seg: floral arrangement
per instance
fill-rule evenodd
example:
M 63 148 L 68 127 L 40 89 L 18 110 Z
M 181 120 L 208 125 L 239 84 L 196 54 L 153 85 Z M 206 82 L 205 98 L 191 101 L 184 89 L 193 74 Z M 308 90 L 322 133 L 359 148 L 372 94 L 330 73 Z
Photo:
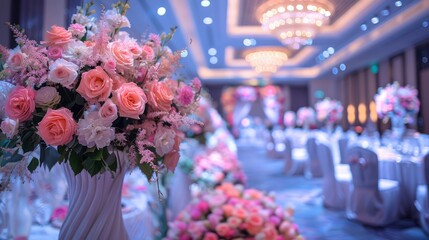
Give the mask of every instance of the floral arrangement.
M 229 149 L 226 144 L 219 143 L 215 147 L 207 149 L 197 154 L 194 159 L 194 163 L 192 171 L 190 174 L 192 180 L 204 189 L 211 189 L 225 182 L 228 182 L 236 184 L 245 184 L 245 175 L 239 163 L 236 153 Z
M 302 108 L 298 109 L 297 116 L 297 121 L 296 121 L 298 126 L 308 126 L 315 123 L 315 113 L 312 107 L 300 107 Z
M 326 98 L 321 101 L 317 102 L 315 106 L 317 113 L 317 120 L 321 122 L 331 123 L 335 123 L 341 120 L 343 111 L 343 107 L 341 103 L 342 102 L 328 98 Z
M 402 87 L 396 82 L 392 84 L 388 84 L 385 88 L 379 88 L 378 93 L 375 95 L 376 109 L 378 116 L 382 119 L 390 118 L 395 117 L 405 118 L 408 122 L 412 121 L 412 116 L 418 113 L 420 105 L 420 103 L 417 97 L 417 90 L 408 86 Z
M 151 34 L 140 42 L 119 29 L 131 27 L 125 14 L 129 8 L 128 2 L 113 4 L 113 8 L 102 13 L 98 22 L 92 15 L 91 2 L 72 16 L 72 24 L 67 28 L 52 26 L 41 43 L 28 39 L 17 26 L 11 26 L 18 46 L 11 50 L 1 47 L 0 77 L 15 85 L 6 98 L 4 107 L 6 116 L 1 122 L 0 157 L 1 166 L 14 162 L 24 162 L 31 172 L 43 163 L 51 168 L 55 163 L 68 162 L 76 174 L 84 170 L 93 175 L 105 171 L 115 171 L 118 164 L 116 155 L 117 151 L 127 152 L 129 163 L 140 168 L 149 179 L 157 172 L 165 168 L 173 172 L 179 158 L 179 145 L 184 135 L 179 128 L 196 122 L 186 116 L 197 107 L 201 84 L 198 78 L 189 83 L 172 79 L 178 64 L 180 53 L 171 51 L 166 45 L 171 39 L 175 30 L 168 34 L 157 35 Z M 40 147 L 40 157 L 27 158 Z
M 198 196 L 179 214 L 175 221 L 169 223 L 169 230 L 166 240 L 181 239 L 203 239 L 207 240 L 228 239 L 259 239 L 270 240 L 275 239 L 279 240 L 288 239 L 304 239 L 300 234 L 297 225 L 292 221 L 293 213 L 292 209 L 283 209 L 275 203 L 274 197 L 253 189 L 245 189 L 240 185 L 233 185 L 230 183 L 224 183 L 216 188 L 215 190 Z
M 246 86 L 240 86 L 236 88 L 235 92 L 235 96 L 237 99 L 238 100 L 247 102 L 251 102 L 256 101 L 257 97 L 258 97 L 256 89 L 254 87 Z
M 296 120 L 296 116 L 295 112 L 291 111 L 287 111 L 286 113 L 285 111 L 284 118 L 284 125 L 289 128 L 291 128 L 295 127 Z
M 211 102 L 208 97 L 204 97 L 200 96 L 198 107 L 194 113 L 190 117 L 198 121 L 194 124 L 189 127 L 184 129 L 185 135 L 188 138 L 192 138 L 197 140 L 199 144 L 204 145 L 206 144 L 206 133 L 214 132 L 215 126 L 214 121 L 217 119 L 212 117 L 211 111 L 213 108 Z

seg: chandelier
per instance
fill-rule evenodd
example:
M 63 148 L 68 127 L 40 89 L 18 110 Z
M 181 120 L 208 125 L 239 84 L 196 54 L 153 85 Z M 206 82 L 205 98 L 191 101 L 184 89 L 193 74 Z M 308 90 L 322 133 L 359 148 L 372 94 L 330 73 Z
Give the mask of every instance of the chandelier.
M 321 26 L 329 22 L 329 19 L 334 9 L 332 4 L 326 0 L 268 0 L 262 4 L 257 8 L 256 15 L 260 22 L 263 29 L 270 31 L 274 35 L 285 45 L 287 45 L 295 49 L 299 49 L 303 45 L 309 45 L 316 32 Z
M 248 50 L 244 52 L 245 60 L 259 73 L 273 73 L 277 72 L 278 68 L 284 65 L 288 58 L 288 52 L 285 48 L 279 47 L 261 47 L 257 48 L 253 48 Z

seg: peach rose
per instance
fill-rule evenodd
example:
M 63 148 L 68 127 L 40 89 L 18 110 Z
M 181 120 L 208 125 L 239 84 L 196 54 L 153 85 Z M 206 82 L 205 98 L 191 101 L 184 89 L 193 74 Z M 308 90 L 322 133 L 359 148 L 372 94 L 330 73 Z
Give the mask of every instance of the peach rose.
M 251 214 L 246 220 L 246 229 L 250 234 L 255 235 L 262 230 L 264 220 L 260 215 L 256 214 Z
M 247 217 L 247 212 L 242 208 L 234 208 L 232 212 L 232 215 L 241 219 L 246 219 Z
M 227 220 L 227 222 L 230 226 L 234 228 L 238 228 L 242 222 L 243 221 L 239 218 L 235 217 L 229 217 Z
M 161 82 L 153 81 L 155 82 L 151 82 L 147 83 L 147 92 L 148 102 L 149 104 L 154 110 L 159 111 L 164 111 L 168 112 L 171 109 L 172 101 L 174 97 L 173 92 L 172 92 L 170 87 L 165 83 L 167 82 Z
M 208 233 L 205 233 L 203 240 L 217 240 L 219 239 L 216 234 L 211 232 L 206 232 Z
M 225 223 L 221 223 L 217 225 L 215 229 L 218 235 L 222 237 L 228 237 L 230 234 L 231 230 L 229 226 L 227 226 L 229 225 Z
M 112 88 L 112 90 L 116 90 L 123 84 L 127 82 L 127 80 L 125 78 L 118 74 L 112 74 L 111 77 L 113 83 Z
M 54 25 L 53 25 L 49 31 L 45 34 L 45 40 L 43 43 L 47 44 L 49 46 L 54 45 L 58 45 L 63 46 L 72 40 L 72 33 L 66 30 L 65 28 Z
M 35 101 L 36 91 L 30 88 L 26 88 L 22 86 L 18 86 L 10 92 L 6 99 L 5 110 L 7 116 L 12 119 L 21 121 L 25 121 L 30 119 L 35 109 Z
M 61 108 L 56 110 L 48 109 L 46 114 L 41 121 L 38 126 L 38 133 L 43 140 L 49 145 L 53 146 L 57 146 L 64 145 L 68 143 L 72 140 L 77 128 L 77 124 L 73 118 L 72 113 L 69 109 Z
M 223 204 L 222 208 L 224 212 L 224 214 L 228 217 L 232 216 L 233 210 L 234 212 L 234 207 L 232 205 L 228 204 L 224 205 Z
M 89 102 L 104 101 L 108 98 L 111 93 L 112 89 L 112 84 L 113 86 L 112 80 L 103 69 L 98 65 L 96 68 L 82 74 L 82 78 L 80 83 L 76 91 Z
M 117 119 L 117 106 L 113 103 L 111 99 L 107 99 L 103 105 L 99 110 L 99 114 L 100 118 L 106 121 L 111 123 Z
M 154 59 L 155 58 L 155 54 L 153 48 L 147 45 L 144 45 L 142 48 L 142 56 L 144 60 L 146 60 L 150 61 Z
M 118 66 L 121 66 L 127 68 L 133 67 L 134 63 L 134 54 L 130 51 L 126 45 L 119 41 L 115 41 L 108 44 L 108 50 L 109 48 L 111 54 L 116 61 Z
M 143 90 L 134 83 L 132 82 L 122 84 L 117 90 L 116 89 L 113 93 L 112 101 L 118 106 L 119 110 L 119 115 L 122 117 L 126 117 L 135 119 L 139 119 L 139 116 L 144 113 L 146 102 L 147 104 L 147 98 Z

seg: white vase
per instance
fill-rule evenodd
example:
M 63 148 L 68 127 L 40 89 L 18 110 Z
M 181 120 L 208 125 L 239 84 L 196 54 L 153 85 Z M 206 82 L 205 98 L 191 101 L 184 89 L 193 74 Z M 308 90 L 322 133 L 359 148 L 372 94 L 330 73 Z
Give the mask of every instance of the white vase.
M 12 180 L 12 188 L 7 200 L 9 220 L 8 233 L 9 237 L 16 239 L 27 239 L 29 235 L 32 223 L 32 217 L 30 209 L 29 197 L 30 191 L 30 183 L 27 181 L 23 182 L 19 177 Z
M 75 175 L 69 164 L 63 164 L 65 175 L 69 186 L 68 191 L 69 201 L 70 201 L 67 215 L 60 229 L 59 239 L 67 240 L 84 239 L 100 239 L 125 240 L 129 238 L 126 229 L 124 225 L 121 208 L 121 197 L 122 185 L 127 168 L 125 153 L 120 152 L 117 156 L 118 158 L 118 167 L 112 178 L 112 172 L 105 172 L 91 177 L 89 173 L 84 170 L 79 174 Z

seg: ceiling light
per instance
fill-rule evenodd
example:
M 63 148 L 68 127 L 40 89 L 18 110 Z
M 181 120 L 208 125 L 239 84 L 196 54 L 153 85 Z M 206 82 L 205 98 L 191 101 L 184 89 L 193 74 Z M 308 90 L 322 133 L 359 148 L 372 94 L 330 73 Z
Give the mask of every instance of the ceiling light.
M 160 17 L 161 16 L 165 15 L 166 11 L 167 10 L 163 7 L 159 7 L 157 11 L 157 13 Z
M 341 71 L 345 71 L 346 69 L 346 65 L 344 64 L 340 64 L 339 68 L 340 68 Z
M 325 50 L 325 52 L 324 50 L 322 54 L 324 58 L 328 58 L 330 54 L 329 53 L 329 52 Z
M 302 0 L 298 1 L 294 0 L 269 0 L 262 3 L 257 9 L 256 14 L 261 24 L 263 29 L 270 31 L 274 35 L 284 44 L 296 49 L 301 48 L 299 46 L 311 44 L 308 40 L 313 38 L 320 27 L 328 23 L 334 9 L 332 4 L 327 0 Z
M 210 1 L 208 0 L 202 0 L 201 3 L 202 8 L 203 7 L 207 7 L 210 6 Z
M 211 48 L 208 50 L 208 54 L 212 56 L 216 55 L 217 54 L 217 50 L 215 48 Z
M 335 53 L 335 49 L 333 47 L 329 47 L 327 50 L 330 55 L 333 55 Z
M 207 25 L 209 25 L 213 23 L 213 19 L 209 17 L 205 17 L 203 20 L 203 23 Z
M 383 10 L 379 13 L 383 16 L 388 16 L 390 13 L 389 9 L 387 8 Z
M 427 21 L 423 21 L 422 23 L 422 27 L 427 28 L 429 26 L 429 22 Z
M 379 23 L 379 18 L 375 16 L 375 17 L 372 18 L 371 21 L 374 25 L 375 24 Z
M 367 29 L 367 25 L 366 24 L 362 24 L 360 27 L 362 31 L 366 31 Z
M 288 53 L 287 49 L 278 47 L 260 47 L 254 48 L 248 50 L 244 52 L 245 60 L 259 73 L 273 73 L 277 72 L 278 68 L 284 65 L 288 58 Z
M 212 56 L 212 58 L 211 56 L 209 60 L 211 64 L 216 64 L 218 62 L 218 58 L 214 56 Z
M 338 73 L 338 68 L 337 67 L 333 67 L 332 69 L 332 73 L 335 75 L 339 74 Z
M 182 58 L 184 58 L 188 56 L 188 52 L 185 48 L 185 50 L 182 50 L 180 54 Z
M 402 6 L 402 2 L 400 1 L 396 1 L 395 4 L 396 7 L 401 7 Z
M 249 39 L 247 38 L 243 40 L 243 45 L 246 46 L 255 46 L 256 44 L 256 40 L 254 39 Z

